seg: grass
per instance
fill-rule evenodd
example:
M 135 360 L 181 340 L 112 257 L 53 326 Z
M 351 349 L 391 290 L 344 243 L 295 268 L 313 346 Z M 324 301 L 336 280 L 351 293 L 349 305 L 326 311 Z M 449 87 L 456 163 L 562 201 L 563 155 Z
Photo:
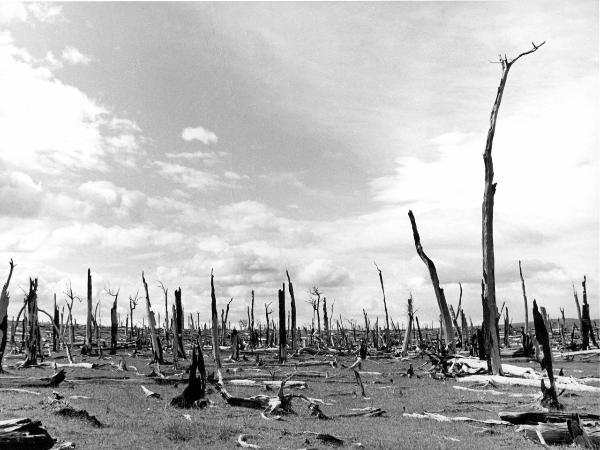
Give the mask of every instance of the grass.
M 184 384 L 177 386 L 155 384 L 152 379 L 135 375 L 135 371 L 119 372 L 109 365 L 91 370 L 66 368 L 67 380 L 58 388 L 29 388 L 43 395 L 1 392 L 0 419 L 24 416 L 40 420 L 54 438 L 75 443 L 78 449 L 133 448 L 137 449 L 234 448 L 239 434 L 247 434 L 249 442 L 268 449 L 329 448 L 307 432 L 328 433 L 342 439 L 349 445 L 360 443 L 368 449 L 401 448 L 454 448 L 469 449 L 492 448 L 540 448 L 516 432 L 513 427 L 491 427 L 462 423 L 444 423 L 403 417 L 404 412 L 434 412 L 450 416 L 465 416 L 483 419 L 498 419 L 498 411 L 531 409 L 527 399 L 462 391 L 452 388 L 453 381 L 440 382 L 429 378 L 409 379 L 397 376 L 397 372 L 407 370 L 408 362 L 393 360 L 367 360 L 362 370 L 382 372 L 383 376 L 363 376 L 368 399 L 355 395 L 357 387 L 349 370 L 327 368 L 330 375 L 340 375 L 334 378 L 305 378 L 309 388 L 300 392 L 328 403 L 321 410 L 330 417 L 349 412 L 350 408 L 379 407 L 387 411 L 384 417 L 335 418 L 326 422 L 310 416 L 305 402 L 299 399 L 292 401 L 297 415 L 287 415 L 280 421 L 263 419 L 257 410 L 230 407 L 215 393 L 208 394 L 213 403 L 210 408 L 199 410 L 180 410 L 169 406 L 169 401 L 183 390 Z M 54 390 L 64 396 L 74 407 L 87 410 L 104 424 L 105 428 L 95 428 L 82 420 L 57 416 L 43 402 Z M 578 377 L 599 375 L 599 364 L 574 361 L 555 361 L 555 368 L 563 367 L 566 375 Z M 584 395 L 560 397 L 567 409 L 600 413 L 599 399 Z M 6 361 L 10 375 L 39 377 L 51 375 L 52 369 L 14 369 L 9 366 L 15 359 Z M 248 396 L 266 393 L 260 386 L 248 387 L 227 387 L 235 395 Z M 252 361 L 237 364 L 227 363 L 224 367 L 242 367 L 235 377 L 244 378 L 255 372 Z M 133 358 L 125 355 L 128 366 L 136 366 L 140 372 L 149 373 L 148 360 L 142 357 Z M 127 377 L 134 380 L 77 381 L 76 377 Z M 160 394 L 162 399 L 146 398 L 140 389 L 141 384 Z M 510 392 L 536 393 L 536 388 L 510 388 Z M 98 363 L 118 363 L 121 356 Z M 277 379 L 281 378 L 291 367 L 276 374 Z M 8 380 L 0 379 L 0 387 L 7 386 Z M 85 396 L 90 398 L 69 399 L 70 396 Z M 207 358 L 208 373 L 213 369 Z M 413 360 L 415 368 L 421 363 Z M 326 370 L 322 367 L 309 370 Z M 226 378 L 235 376 L 227 373 Z

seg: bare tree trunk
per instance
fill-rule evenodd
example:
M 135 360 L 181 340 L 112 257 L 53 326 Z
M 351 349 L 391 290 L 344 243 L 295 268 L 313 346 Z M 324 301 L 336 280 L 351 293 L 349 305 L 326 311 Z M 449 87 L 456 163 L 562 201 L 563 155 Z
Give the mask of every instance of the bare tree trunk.
M 285 311 L 285 284 L 283 284 L 282 289 L 278 291 L 279 311 L 279 363 L 282 364 L 287 360 L 286 341 L 286 326 L 285 322 L 286 318 Z
M 85 350 L 81 353 L 87 353 L 91 352 L 92 348 L 92 282 L 91 271 L 88 267 L 87 280 L 87 308 L 86 331 L 84 348 Z
M 524 303 L 525 319 L 524 331 L 526 335 L 527 334 L 529 333 L 529 323 L 528 308 L 527 299 L 523 274 L 522 271 L 521 262 L 519 259 L 519 273 L 520 277 Z
M 586 279 L 585 275 L 582 283 L 583 293 L 582 320 L 581 318 L 582 332 L 582 349 L 584 350 L 588 349 L 589 345 L 589 340 L 591 339 L 594 345 L 598 348 L 600 348 L 596 340 L 593 329 L 590 317 L 589 306 L 587 300 Z
M 219 340 L 218 331 L 218 315 L 216 301 L 216 297 L 214 285 L 214 275 L 211 269 L 211 308 L 212 330 L 212 345 L 213 357 L 215 361 L 217 368 L 218 381 L 222 381 L 222 372 L 221 374 L 222 366 L 220 356 Z
M 182 305 L 181 296 L 181 288 L 175 290 L 175 304 L 173 307 L 173 319 L 175 331 L 174 338 L 174 353 L 177 353 L 177 356 L 186 359 L 186 356 L 183 344 L 183 328 L 184 322 Z
M 323 297 L 323 321 L 324 327 L 325 343 L 326 347 L 330 347 L 330 333 L 328 315 L 327 308 L 327 304 L 326 297 Z
M 148 325 L 150 329 L 152 345 L 153 349 L 153 361 L 162 364 L 163 362 L 163 356 L 162 347 L 156 330 L 156 326 L 154 313 L 151 309 L 151 305 L 149 297 L 148 288 L 144 275 L 144 272 L 142 272 L 142 279 L 146 295 L 146 305 L 147 309 Z
M 382 272 L 377 265 L 374 262 L 376 269 L 377 267 L 383 298 L 384 308 L 386 320 L 386 327 L 385 334 L 386 348 L 388 348 L 389 349 L 391 345 L 389 333 L 389 318 L 387 306 L 385 293 L 383 280 L 382 276 Z
M 410 335 L 412 330 L 413 314 L 413 300 L 412 293 L 408 299 L 407 329 L 406 327 L 404 340 L 402 345 L 401 356 L 407 356 L 409 341 L 410 343 Z
M 37 278 L 33 280 L 30 277 L 29 284 L 29 292 L 25 301 L 26 309 L 25 316 L 27 323 L 27 330 L 25 344 L 25 348 L 26 360 L 24 365 L 33 365 L 37 364 L 37 360 L 39 344 L 39 328 L 38 317 L 37 294 L 38 282 Z
M 536 302 L 534 298 L 533 305 L 533 314 L 536 338 L 542 346 L 544 356 L 541 362 L 542 369 L 546 369 L 550 383 L 550 387 L 546 389 L 543 380 L 541 382 L 543 396 L 542 401 L 543 406 L 553 409 L 562 409 L 562 405 L 558 402 L 554 376 L 553 369 L 551 348 L 547 329 L 543 318 L 538 309 Z
M 422 247 L 415 219 L 411 210 L 408 214 L 411 222 L 415 246 L 418 254 L 428 268 L 436 297 L 443 321 L 444 335 L 447 345 L 453 353 L 455 351 L 454 336 L 452 324 L 452 320 L 450 314 L 443 289 L 440 287 L 439 280 L 435 266 L 432 260 L 427 257 Z
M 9 273 L 7 279 L 7 280 L 3 286 L 0 296 L 0 373 L 3 373 L 2 362 L 6 346 L 8 330 L 8 316 L 7 311 L 9 303 L 10 297 L 8 290 L 13 271 L 15 266 L 11 258 L 9 265 L 10 265 Z
M 496 375 L 502 374 L 502 370 L 495 314 L 497 310 L 495 284 L 495 266 L 493 236 L 493 217 L 494 197 L 497 185 L 493 182 L 494 174 L 492 155 L 493 142 L 498 114 L 509 71 L 513 64 L 523 56 L 535 52 L 543 43 L 538 46 L 534 45 L 532 50 L 522 53 L 510 61 L 505 57 L 500 57 L 502 73 L 497 93 L 490 116 L 490 124 L 483 156 L 485 169 L 485 181 L 484 196 L 482 206 L 482 246 L 483 266 L 484 300 L 487 304 L 487 308 L 484 308 L 484 315 L 483 319 L 486 324 L 486 332 L 485 337 L 488 357 L 492 373 Z
M 111 345 L 110 354 L 116 354 L 117 340 L 118 329 L 117 306 L 117 301 L 118 293 L 114 297 L 114 301 L 110 311 L 111 315 Z
M 286 274 L 288 281 L 288 288 L 291 300 L 291 345 L 292 353 L 296 353 L 297 349 L 296 322 L 296 308 L 294 292 L 292 283 L 290 277 L 289 273 L 286 269 Z

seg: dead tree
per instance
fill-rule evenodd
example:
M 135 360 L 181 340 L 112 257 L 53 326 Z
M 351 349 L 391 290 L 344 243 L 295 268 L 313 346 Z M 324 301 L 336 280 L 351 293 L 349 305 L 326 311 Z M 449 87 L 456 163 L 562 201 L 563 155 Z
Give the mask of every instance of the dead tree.
M 589 346 L 589 340 L 591 339 L 594 345 L 599 349 L 594 333 L 590 317 L 589 306 L 587 300 L 586 279 L 585 275 L 582 284 L 583 291 L 582 298 L 583 302 L 582 311 L 581 325 L 582 339 L 582 350 L 587 350 Z
M 454 336 L 452 322 L 450 314 L 443 289 L 440 287 L 439 280 L 435 266 L 433 262 L 425 253 L 422 247 L 415 219 L 411 210 L 408 213 L 411 223 L 416 250 L 418 254 L 428 268 L 436 297 L 443 321 L 444 334 L 447 345 L 453 353 L 455 349 L 454 340 Z
M 509 314 L 508 308 L 507 306 L 505 310 L 504 329 L 504 344 L 505 348 L 509 348 L 510 347 L 509 334 L 510 329 Z
M 291 300 L 291 341 L 291 345 L 292 353 L 296 353 L 297 349 L 297 345 L 296 326 L 297 328 L 296 319 L 296 308 L 294 292 L 292 283 L 290 277 L 289 273 L 286 269 L 286 274 L 288 281 L 288 288 Z
M 496 319 L 495 314 L 497 310 L 496 301 L 495 278 L 495 266 L 493 236 L 493 217 L 494 197 L 496 189 L 496 184 L 493 179 L 494 173 L 492 155 L 492 148 L 498 114 L 508 75 L 510 69 L 517 60 L 526 55 L 533 53 L 544 44 L 544 42 L 538 46 L 534 44 L 531 50 L 521 53 L 515 58 L 510 60 L 505 56 L 500 58 L 502 73 L 500 82 L 490 117 L 490 124 L 483 156 L 485 169 L 485 183 L 482 207 L 482 249 L 484 293 L 484 302 L 488 304 L 484 311 L 483 320 L 486 324 L 486 332 L 485 336 L 488 360 L 492 373 L 497 375 L 502 373 L 499 342 L 497 336 Z
M 231 297 L 226 306 L 226 310 L 221 309 L 221 335 L 220 339 L 221 345 L 225 345 L 225 338 L 227 326 L 228 317 L 230 305 L 233 300 Z
M 408 325 L 405 331 L 405 335 L 404 340 L 402 345 L 401 356 L 407 356 L 408 352 L 408 346 L 410 341 L 410 337 L 412 329 L 413 315 L 413 303 L 412 292 L 408 299 L 408 308 L 407 321 Z
M 168 290 L 160 280 L 158 285 L 162 290 L 164 295 L 165 311 L 165 320 L 164 324 L 165 334 L 165 342 L 166 348 L 168 348 L 169 342 L 169 323 L 168 300 Z
M 541 384 L 543 397 L 541 401 L 542 405 L 551 409 L 562 409 L 562 405 L 558 402 L 553 369 L 552 358 L 552 354 L 548 332 L 542 315 L 538 309 L 536 302 L 534 298 L 533 305 L 533 314 L 536 338 L 540 344 L 541 344 L 544 356 L 541 362 L 541 368 L 546 370 L 549 377 L 550 387 L 546 388 L 542 379 Z
M 286 326 L 285 321 L 286 317 L 285 312 L 285 284 L 283 284 L 282 289 L 278 290 L 279 324 L 279 363 L 282 364 L 287 360 L 286 344 Z
M 25 349 L 26 359 L 23 365 L 36 365 L 41 338 L 38 320 L 37 292 L 38 284 L 37 278 L 33 279 L 33 281 L 30 277 L 29 284 L 29 291 L 25 300 L 25 315 L 27 326 L 25 345 Z
M 196 346 L 193 347 L 192 352 L 192 363 L 189 370 L 188 384 L 182 393 L 171 400 L 170 405 L 181 408 L 191 408 L 197 405 L 200 407 L 207 406 L 206 403 L 197 403 L 205 397 L 206 389 L 206 374 L 201 346 L 198 344 L 198 358 L 196 355 Z M 196 372 L 200 371 L 200 378 L 198 378 Z
M 312 305 L 314 313 L 316 313 L 317 321 L 318 338 L 321 339 L 321 330 L 320 305 L 321 293 L 317 287 L 313 286 L 309 292 L 310 296 L 314 296 L 317 298 L 311 298 L 308 302 Z
M 163 362 L 163 353 L 162 348 L 156 329 L 156 325 L 154 313 L 151 309 L 151 305 L 149 297 L 148 288 L 144 275 L 144 272 L 142 272 L 142 280 L 146 296 L 146 305 L 148 321 L 148 325 L 150 330 L 151 336 L 153 356 L 153 361 L 162 364 Z
M 87 280 L 87 310 L 86 329 L 85 342 L 82 348 L 82 354 L 86 354 L 91 352 L 92 346 L 92 282 L 91 271 L 88 267 Z
M 140 291 L 136 292 L 135 297 L 129 296 L 129 300 L 130 320 L 130 339 L 134 338 L 133 337 L 134 322 L 133 319 L 133 311 L 136 307 L 137 306 L 140 299 L 139 296 L 139 292 Z
M 70 280 L 67 285 L 66 290 L 63 294 L 69 299 L 65 302 L 68 309 L 68 313 L 67 324 L 69 331 L 69 345 L 72 353 L 75 337 L 75 329 L 73 321 L 72 308 L 73 308 L 74 300 L 82 301 L 80 297 L 74 295 L 72 288 Z
M 105 292 L 110 296 L 114 298 L 113 304 L 110 311 L 111 315 L 111 343 L 110 354 L 112 355 L 116 354 L 117 340 L 118 329 L 117 306 L 117 301 L 120 290 L 117 290 L 115 293 L 112 289 L 105 288 Z
M 329 347 L 331 339 L 330 338 L 330 329 L 328 316 L 327 305 L 326 297 L 323 297 L 323 317 L 324 331 L 326 347 Z
M 273 303 L 271 302 L 267 304 L 266 303 L 264 304 L 265 308 L 266 324 L 266 330 L 265 347 L 269 346 L 270 331 L 269 324 L 269 315 L 273 312 L 271 311 L 273 310 L 269 311 L 269 307 Z
M 529 334 L 529 322 L 527 298 L 526 294 L 525 285 L 523 274 L 522 271 L 521 262 L 519 259 L 519 275 L 520 275 L 522 291 L 524 303 L 525 319 L 524 330 L 525 334 Z
M 10 268 L 7 280 L 3 286 L 0 296 L 0 373 L 3 373 L 2 362 L 6 346 L 8 327 L 8 315 L 7 313 L 10 297 L 8 289 L 15 265 L 11 259 L 9 263 Z
M 213 357 L 215 361 L 217 368 L 218 380 L 221 381 L 222 379 L 222 366 L 220 356 L 220 352 L 218 334 L 218 316 L 216 302 L 216 297 L 214 285 L 214 274 L 211 268 L 211 309 L 212 331 L 212 345 Z
M 173 343 L 173 349 L 174 357 L 180 357 L 186 360 L 186 356 L 183 343 L 183 328 L 184 322 L 182 305 L 181 296 L 181 288 L 175 290 L 175 305 L 173 305 L 173 324 L 174 328 Z
M 389 318 L 387 306 L 385 293 L 382 272 L 375 262 L 373 262 L 378 272 L 382 292 L 384 308 L 386 320 L 386 327 L 385 334 L 386 348 L 390 348 L 391 343 L 389 333 Z

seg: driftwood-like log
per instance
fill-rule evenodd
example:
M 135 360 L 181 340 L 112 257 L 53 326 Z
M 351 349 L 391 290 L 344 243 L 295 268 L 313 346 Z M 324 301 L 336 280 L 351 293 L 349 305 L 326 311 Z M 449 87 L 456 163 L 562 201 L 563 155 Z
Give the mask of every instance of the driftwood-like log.
M 19 418 L 0 421 L 0 449 L 28 450 L 43 450 L 52 448 L 56 440 L 52 438 L 44 427 L 42 427 L 40 421 L 33 421 L 28 418 Z

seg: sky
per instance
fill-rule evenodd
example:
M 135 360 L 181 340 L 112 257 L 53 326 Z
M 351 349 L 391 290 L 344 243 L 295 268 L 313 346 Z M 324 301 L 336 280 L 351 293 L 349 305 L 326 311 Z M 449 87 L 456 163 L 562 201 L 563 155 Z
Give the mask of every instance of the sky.
M 413 210 L 426 254 L 435 262 L 448 302 L 456 307 L 462 283 L 464 312 L 476 323 L 481 322 L 481 210 L 484 176 L 482 157 L 490 113 L 500 77 L 499 54 L 513 57 L 546 40 L 540 50 L 517 61 L 510 72 L 497 124 L 493 154 L 496 186 L 494 227 L 498 302 L 505 302 L 514 323 L 524 319 L 518 263 L 521 259 L 529 298 L 546 307 L 551 318 L 576 316 L 571 283 L 579 290 L 585 274 L 592 316 L 598 317 L 599 235 L 599 95 L 598 2 L 584 0 L 576 2 L 192 3 L 0 3 L 0 260 L 6 277 L 10 257 L 17 263 L 10 289 L 9 317 L 18 314 L 29 277 L 39 277 L 39 307 L 50 310 L 54 292 L 63 306 L 65 286 L 71 281 L 75 294 L 85 297 L 87 268 L 92 268 L 94 304 L 99 300 L 101 321 L 109 323 L 110 298 L 104 289 L 120 289 L 118 311 L 125 320 L 129 297 L 142 292 L 141 272 L 145 272 L 153 309 L 165 317 L 161 281 L 171 292 L 181 286 L 184 309 L 210 321 L 210 273 L 213 268 L 219 310 L 231 297 L 231 323 L 245 319 L 252 289 L 256 292 L 256 318 L 262 318 L 263 303 L 275 302 L 288 269 L 294 283 L 300 324 L 310 322 L 309 288 L 317 285 L 337 318 L 361 320 L 364 308 L 373 319 L 385 317 L 375 261 L 383 273 L 389 312 L 393 322 L 405 322 L 407 299 L 411 293 L 421 323 L 438 322 L 439 312 L 427 269 L 416 253 L 407 212 Z M 84 302 L 75 302 L 74 313 L 81 323 L 85 312 Z M 141 305 L 135 313 L 136 321 L 144 315 Z

